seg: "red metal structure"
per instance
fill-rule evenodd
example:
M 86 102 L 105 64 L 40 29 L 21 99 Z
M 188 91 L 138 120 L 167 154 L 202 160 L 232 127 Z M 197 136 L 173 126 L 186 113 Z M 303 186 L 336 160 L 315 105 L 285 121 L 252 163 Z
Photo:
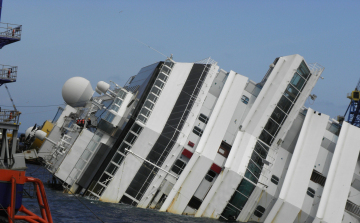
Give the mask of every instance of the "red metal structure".
M 10 170 L 4 169 L 0 169 L 0 180 L 3 185 L 7 183 L 7 186 L 3 187 L 3 191 L 7 194 L 10 199 L 6 199 L 8 204 L 2 205 L 3 208 L 6 208 L 9 223 L 13 223 L 17 220 L 23 220 L 32 223 L 53 223 L 45 191 L 43 184 L 39 179 L 25 176 L 25 171 Z M 33 183 L 35 188 L 38 202 L 42 217 L 40 217 L 29 210 L 23 205 L 21 200 L 23 191 L 23 185 L 26 183 Z M 26 215 L 18 215 L 17 212 L 22 213 Z

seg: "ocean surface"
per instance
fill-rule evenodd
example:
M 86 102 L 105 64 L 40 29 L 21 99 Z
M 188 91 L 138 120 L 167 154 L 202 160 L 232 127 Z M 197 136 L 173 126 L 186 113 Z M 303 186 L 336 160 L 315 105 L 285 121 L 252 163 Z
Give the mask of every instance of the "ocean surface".
M 221 221 L 207 218 L 197 218 L 189 216 L 176 215 L 174 214 L 161 212 L 154 210 L 138 208 L 129 205 L 121 204 L 107 203 L 89 200 L 82 197 L 71 195 L 58 190 L 53 189 L 47 184 L 48 180 L 51 180 L 51 176 L 44 167 L 30 164 L 27 164 L 27 168 L 26 175 L 38 178 L 43 181 L 52 216 L 54 223 L 71 223 L 75 222 L 98 223 L 105 222 L 109 223 L 116 222 L 178 222 L 185 222 L 212 223 L 210 222 L 219 223 Z M 23 205 L 41 217 L 36 197 L 34 198 L 23 198 Z M 29 190 L 29 186 L 24 187 Z M 32 195 L 31 190 L 29 195 Z

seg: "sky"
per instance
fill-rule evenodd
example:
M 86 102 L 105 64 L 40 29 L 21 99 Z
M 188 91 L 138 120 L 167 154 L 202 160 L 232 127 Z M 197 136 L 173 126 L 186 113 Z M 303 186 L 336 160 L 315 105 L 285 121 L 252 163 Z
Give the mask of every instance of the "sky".
M 354 89 L 360 78 L 359 68 L 360 64 L 360 1 L 309 1 L 305 0 L 289 1 L 234 1 L 149 1 L 71 0 L 54 1 L 44 0 L 3 0 L 1 23 L 22 24 L 22 40 L 6 46 L 0 50 L 0 64 L 18 66 L 18 78 L 16 83 L 7 84 L 16 106 L 22 112 L 20 133 L 36 123 L 41 125 L 45 120 L 52 120 L 56 113 L 58 106 L 64 104 L 61 93 L 62 86 L 70 77 L 79 76 L 89 79 L 94 89 L 99 81 L 113 81 L 122 86 L 143 67 L 158 61 L 165 60 L 164 56 L 139 43 L 138 40 L 168 56 L 172 54 L 176 62 L 194 62 L 210 57 L 219 63 L 220 68 L 228 71 L 232 70 L 259 83 L 276 57 L 298 54 L 304 57 L 307 63 L 318 63 L 325 67 L 323 74 L 324 79 L 319 79 L 312 93 L 317 95 L 317 99 L 313 102 L 309 100 L 304 104 L 333 118 L 344 114 L 349 103 L 346 95 Z M 0 106 L 4 109 L 11 109 L 11 102 L 3 85 L 0 89 Z

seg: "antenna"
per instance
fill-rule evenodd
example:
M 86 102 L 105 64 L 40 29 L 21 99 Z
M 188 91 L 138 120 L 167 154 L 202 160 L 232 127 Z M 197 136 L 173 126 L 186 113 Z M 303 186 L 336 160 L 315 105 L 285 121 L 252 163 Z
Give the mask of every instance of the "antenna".
M 134 39 L 144 45 L 158 53 L 162 55 L 168 59 L 172 60 L 172 53 L 170 58 L 164 54 L 155 49 L 148 45 L 135 38 Z
M 120 88 L 120 86 L 113 81 L 111 79 L 109 82 L 114 84 L 116 87 Z

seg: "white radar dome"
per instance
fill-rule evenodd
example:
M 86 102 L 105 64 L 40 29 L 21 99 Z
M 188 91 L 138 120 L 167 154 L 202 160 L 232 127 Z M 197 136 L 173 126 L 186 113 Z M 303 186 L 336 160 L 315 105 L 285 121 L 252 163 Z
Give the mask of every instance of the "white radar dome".
M 86 79 L 82 77 L 73 77 L 66 81 L 62 89 L 62 96 L 65 102 L 71 106 L 74 107 L 82 107 L 86 105 L 86 104 L 91 98 L 94 92 L 89 81 Z
M 95 90 L 100 96 L 102 93 L 98 88 L 97 86 L 95 89 Z
M 96 88 L 97 88 L 97 90 L 105 94 L 110 87 L 111 86 L 107 83 L 103 81 L 99 81 Z
M 33 133 L 32 130 L 34 127 L 32 126 L 33 127 L 29 127 L 25 132 L 25 138 L 26 138 L 30 135 L 31 138 L 35 133 L 36 129 L 37 131 L 38 128 L 33 129 L 35 130 Z
M 47 134 L 46 132 L 45 134 L 45 132 L 41 130 L 37 130 L 35 133 L 35 137 L 41 140 L 41 141 L 44 140 Z

